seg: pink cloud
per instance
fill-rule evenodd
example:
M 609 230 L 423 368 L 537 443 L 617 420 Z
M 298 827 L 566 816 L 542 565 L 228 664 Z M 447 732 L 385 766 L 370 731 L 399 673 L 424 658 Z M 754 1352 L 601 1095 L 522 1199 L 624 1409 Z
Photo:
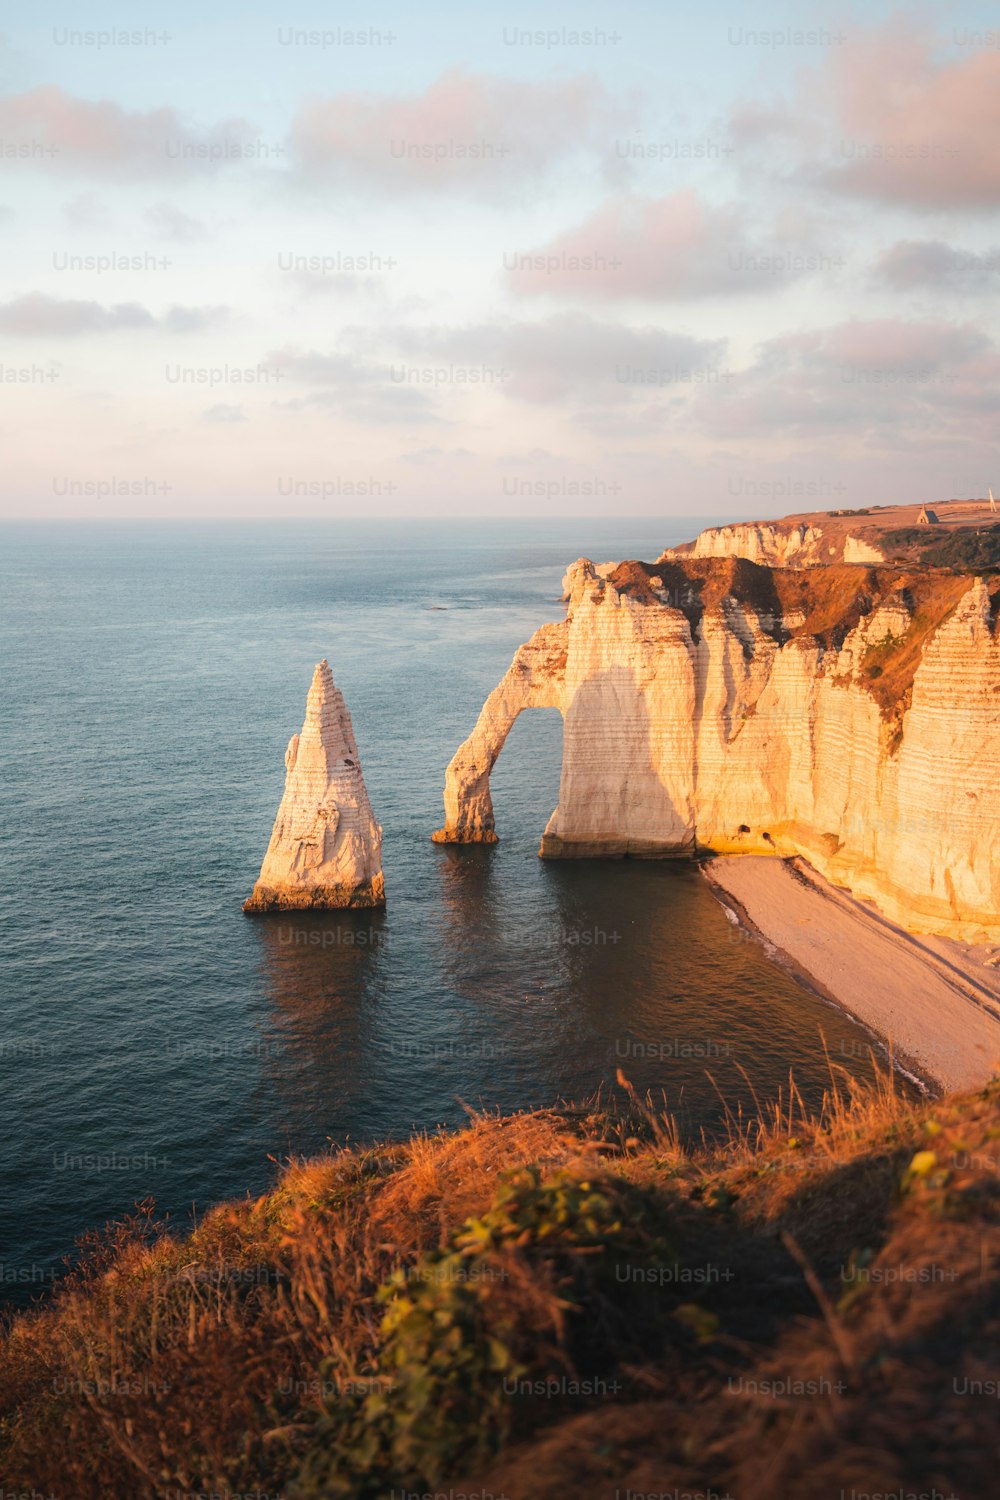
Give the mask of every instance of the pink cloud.
M 933 209 L 955 206 L 996 207 L 1000 193 L 1000 50 L 963 50 L 959 56 L 908 16 L 899 16 L 881 26 L 852 31 L 843 46 L 832 48 L 822 67 L 804 71 L 795 98 L 784 106 L 752 101 L 733 114 L 733 135 L 747 148 L 757 145 L 800 155 L 807 177 L 848 195 Z
M 771 290 L 832 263 L 829 256 L 810 253 L 807 245 L 753 241 L 742 209 L 710 204 L 695 189 L 685 188 L 658 199 L 622 195 L 606 203 L 587 220 L 534 251 L 506 253 L 504 259 L 507 285 L 516 293 L 560 296 L 581 293 L 606 300 L 630 298 L 681 298 Z
M 591 78 L 545 81 L 511 80 L 452 69 L 419 94 L 399 96 L 351 91 L 308 103 L 300 110 L 292 129 L 293 146 L 303 170 L 310 175 L 357 178 L 369 186 L 426 191 L 476 185 L 495 193 L 509 182 L 542 174 L 555 159 L 594 143 L 597 125 L 605 116 L 603 89 Z
M 47 85 L 0 100 L 0 135 L 8 146 L 7 166 L 22 163 L 66 173 L 81 170 L 108 177 L 134 178 L 216 170 L 220 165 L 261 157 L 262 148 L 247 121 L 235 119 L 220 122 L 203 132 L 193 131 L 172 107 L 165 106 L 148 111 L 127 111 L 111 101 L 89 101 L 74 97 L 58 87 Z
M 828 331 L 822 343 L 823 355 L 829 363 L 846 364 L 866 369 L 907 369 L 935 371 L 949 365 L 962 364 L 989 346 L 989 340 L 974 325 L 943 322 L 904 322 L 893 319 L 850 322 Z
M 847 46 L 833 62 L 833 90 L 841 124 L 849 135 L 838 147 L 845 164 L 834 169 L 828 179 L 834 186 L 859 194 L 929 206 L 968 204 L 995 207 L 1000 189 L 1000 51 L 985 51 L 936 61 L 934 43 L 899 20 Z
M 698 416 L 722 439 L 768 437 L 781 432 L 801 439 L 836 434 L 859 445 L 896 446 L 944 439 L 962 446 L 990 441 L 1000 400 L 1000 358 L 991 340 L 971 324 L 886 320 L 855 321 L 832 327 L 777 336 L 760 347 L 755 362 L 721 387 L 703 390 L 698 397 Z

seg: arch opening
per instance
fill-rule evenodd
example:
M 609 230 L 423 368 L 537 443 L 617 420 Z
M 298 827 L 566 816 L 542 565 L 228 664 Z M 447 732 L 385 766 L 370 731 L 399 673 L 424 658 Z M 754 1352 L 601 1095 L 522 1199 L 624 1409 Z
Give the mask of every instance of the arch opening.
M 537 847 L 539 838 L 558 803 L 563 755 L 563 716 L 557 708 L 538 708 L 523 711 L 515 721 L 490 774 L 490 790 L 497 824 L 505 841 L 531 842 Z

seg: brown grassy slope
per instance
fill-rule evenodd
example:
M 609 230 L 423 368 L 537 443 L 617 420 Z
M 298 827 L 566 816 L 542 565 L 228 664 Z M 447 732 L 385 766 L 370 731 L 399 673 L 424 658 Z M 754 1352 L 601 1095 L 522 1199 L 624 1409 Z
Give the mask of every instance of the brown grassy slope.
M 998 1402 L 969 1392 L 960 1382 L 995 1379 L 1000 1321 L 1000 1088 L 915 1108 L 882 1090 L 831 1098 L 820 1117 L 806 1120 L 794 1097 L 751 1140 L 735 1121 L 728 1145 L 687 1152 L 655 1121 L 633 1135 L 596 1117 L 576 1122 L 550 1113 L 474 1120 L 468 1130 L 291 1165 L 266 1198 L 219 1207 L 186 1239 L 145 1231 L 142 1221 L 118 1229 L 50 1305 L 14 1320 L 0 1356 L 0 1473 L 6 1486 L 80 1498 L 261 1491 L 290 1496 L 380 1496 L 404 1488 L 480 1489 L 522 1500 L 678 1489 L 740 1496 L 835 1497 L 841 1489 L 937 1489 L 967 1498 L 988 1493 Z

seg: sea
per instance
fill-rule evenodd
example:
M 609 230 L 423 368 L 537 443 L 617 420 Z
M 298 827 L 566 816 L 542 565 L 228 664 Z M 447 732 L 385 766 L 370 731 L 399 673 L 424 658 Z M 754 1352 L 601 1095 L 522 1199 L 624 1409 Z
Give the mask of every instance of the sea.
M 834 1071 L 865 1078 L 872 1065 L 866 1032 L 802 984 L 732 921 L 693 862 L 624 860 L 540 861 L 539 837 L 558 799 L 562 723 L 557 710 L 522 713 L 491 778 L 500 843 L 492 848 L 435 846 L 445 768 L 518 646 L 542 623 L 562 618 L 561 577 L 574 558 L 649 558 L 708 524 L 704 519 L 632 520 L 317 521 L 5 525 L 0 532 L 0 655 L 4 699 L 0 828 L 0 1296 L 16 1303 L 46 1293 L 83 1235 L 149 1199 L 178 1230 L 219 1200 L 264 1192 L 287 1157 L 463 1124 L 471 1112 L 620 1101 L 619 1072 L 693 1139 L 767 1106 L 793 1080 L 806 1102 L 819 1102 Z M 326 656 L 351 713 L 370 799 L 384 830 L 385 912 L 247 917 L 240 908 L 256 877 L 283 787 L 285 744 L 301 726 L 313 667 Z

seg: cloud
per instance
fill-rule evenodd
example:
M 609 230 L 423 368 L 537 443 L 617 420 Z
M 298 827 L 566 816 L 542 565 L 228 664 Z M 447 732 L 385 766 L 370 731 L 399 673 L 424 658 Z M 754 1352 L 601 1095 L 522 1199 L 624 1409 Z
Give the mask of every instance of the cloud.
M 159 320 L 142 304 L 131 302 L 107 306 L 92 300 L 59 299 L 38 292 L 25 294 L 0 305 L 0 331 L 19 337 L 77 336 L 88 334 L 127 331 L 160 327 L 169 332 L 197 332 L 216 325 L 225 315 L 225 309 L 173 307 Z
M 207 230 L 203 223 L 188 215 L 172 204 L 162 201 L 148 208 L 144 216 L 146 220 L 161 239 L 179 243 L 193 243 L 207 238 Z
M 289 345 L 268 353 L 263 363 L 270 368 L 283 370 L 292 380 L 313 385 L 331 385 L 346 389 L 353 389 L 361 381 L 371 378 L 371 372 L 351 356 L 323 354 L 315 350 L 302 350 Z
M 568 456 L 536 445 L 528 450 L 509 450 L 498 454 L 498 462 L 507 466 L 528 464 L 563 463 L 568 462 Z
M 972 324 L 883 319 L 850 322 L 823 329 L 784 334 L 762 344 L 751 367 L 736 373 L 724 385 L 698 394 L 696 413 L 716 436 L 728 440 L 772 439 L 779 433 L 801 439 L 836 436 L 862 445 L 877 441 L 881 447 L 927 441 L 943 433 L 960 442 L 982 441 L 990 434 L 1000 402 L 1000 358 L 991 340 Z
M 715 378 L 726 341 L 699 339 L 653 326 L 639 328 L 600 322 L 573 311 L 532 322 L 507 321 L 450 327 L 398 327 L 390 331 L 357 324 L 340 330 L 338 351 L 330 353 L 290 346 L 268 352 L 264 363 L 311 390 L 280 404 L 296 412 L 322 406 L 367 424 L 453 422 L 452 411 L 466 403 L 501 399 L 535 403 L 572 403 L 586 407 L 585 421 L 603 406 L 624 407 L 638 396 L 645 401 L 666 399 L 684 401 L 702 380 Z M 447 450 L 457 457 L 461 448 Z
M 125 180 L 216 171 L 222 165 L 260 157 L 261 146 L 251 125 L 239 118 L 224 120 L 203 131 L 191 130 L 175 109 L 165 106 L 147 111 L 128 111 L 113 102 L 82 100 L 55 86 L 45 85 L 0 100 L 0 134 L 8 149 L 7 165 L 25 164 L 62 173 L 82 172 L 108 178 Z
M 427 392 L 413 387 L 394 387 L 390 386 L 373 392 L 360 399 L 348 402 L 348 413 L 357 420 L 371 425 L 414 424 L 437 424 L 443 421 L 436 402 Z
M 302 297 L 311 298 L 319 296 L 342 297 L 379 296 L 385 293 L 385 281 L 383 277 L 365 276 L 352 273 L 342 273 L 328 274 L 320 271 L 296 270 L 291 273 L 290 279 L 296 290 Z
M 658 199 L 622 195 L 606 203 L 582 224 L 564 232 L 538 250 L 504 255 L 507 286 L 520 295 L 572 296 L 581 294 L 606 300 L 639 298 L 678 299 L 774 290 L 811 272 L 842 266 L 842 260 L 813 252 L 804 244 L 752 239 L 744 209 L 711 205 L 695 190 L 688 187 Z
M 833 92 L 839 120 L 848 138 L 840 144 L 846 163 L 826 175 L 831 186 L 859 195 L 929 207 L 964 205 L 995 208 L 1000 187 L 1000 52 L 981 52 L 939 61 L 933 55 L 939 50 L 933 39 L 917 34 L 906 21 L 896 20 L 845 47 L 833 63 Z
M 451 462 L 472 460 L 477 456 L 470 450 L 463 447 L 456 447 L 447 449 L 436 446 L 428 446 L 421 449 L 403 453 L 399 455 L 401 461 L 420 466 L 428 464 L 437 464 L 443 461 Z
M 987 290 L 1000 273 L 1000 248 L 984 253 L 960 250 L 941 241 L 900 241 L 889 247 L 879 258 L 875 267 L 875 279 L 883 284 L 902 291 L 929 289 L 936 292 L 975 293 Z
M 191 307 L 175 305 L 170 307 L 161 320 L 161 326 L 169 332 L 185 334 L 206 331 L 217 327 L 229 318 L 229 310 L 222 306 Z
M 832 366 L 849 365 L 865 370 L 902 371 L 917 370 L 935 373 L 950 365 L 961 364 L 989 347 L 990 340 L 974 325 L 943 322 L 906 322 L 890 319 L 850 322 L 826 331 L 817 347 L 817 356 Z
M 221 423 L 226 424 L 246 421 L 246 416 L 241 406 L 223 403 L 218 403 L 205 411 L 202 415 L 202 420 L 212 423 Z
M 602 132 L 609 117 L 601 84 L 588 77 L 531 81 L 473 74 L 457 68 L 446 72 L 421 94 L 393 95 L 348 91 L 304 104 L 292 126 L 292 150 L 304 175 L 355 183 L 372 190 L 430 193 L 471 188 L 494 195 L 521 180 L 541 177 L 556 160 L 606 142 Z
M 851 32 L 842 46 L 830 49 L 823 68 L 803 70 L 795 99 L 782 105 L 750 103 L 733 115 L 733 130 L 744 146 L 761 145 L 799 157 L 798 177 L 842 194 L 925 209 L 955 208 L 992 209 L 1000 194 L 1000 50 L 954 52 L 908 17 L 898 16 L 879 26 Z
M 285 410 L 300 412 L 318 408 L 331 410 L 337 415 L 368 425 L 415 424 L 438 423 L 442 421 L 432 398 L 425 392 L 411 388 L 386 388 L 367 391 L 362 395 L 327 391 L 312 392 L 283 402 L 274 402 L 273 405 Z
M 793 142 L 800 140 L 805 121 L 801 120 L 797 123 L 794 114 L 782 105 L 765 106 L 757 103 L 747 103 L 734 110 L 730 123 L 732 134 L 744 148 L 760 145 L 771 145 L 776 141 L 783 139 Z
M 82 334 L 151 327 L 155 326 L 155 319 L 148 309 L 137 303 L 125 303 L 107 307 L 94 301 L 53 298 L 41 293 L 29 293 L 0 305 L 0 331 L 18 336 L 76 336 Z
M 275 404 L 287 410 L 300 411 L 316 408 L 328 408 L 366 425 L 385 425 L 395 423 L 427 423 L 440 421 L 434 394 L 414 384 L 393 382 L 390 365 L 358 360 L 351 355 L 329 354 L 287 346 L 268 353 L 263 362 L 266 367 L 282 370 L 293 382 L 324 388 Z
M 548 403 L 574 397 L 592 401 L 626 401 L 637 387 L 685 386 L 709 376 L 724 354 L 725 340 L 699 339 L 649 325 L 640 328 L 599 321 L 581 313 L 566 312 L 533 322 L 499 322 L 452 329 L 430 328 L 399 330 L 396 343 L 403 351 L 420 360 L 420 368 L 434 368 L 434 360 L 461 361 L 464 368 L 483 371 L 482 383 L 515 400 Z
M 104 228 L 109 222 L 109 213 L 106 203 L 94 192 L 84 192 L 63 207 L 63 217 L 73 228 L 84 229 Z

